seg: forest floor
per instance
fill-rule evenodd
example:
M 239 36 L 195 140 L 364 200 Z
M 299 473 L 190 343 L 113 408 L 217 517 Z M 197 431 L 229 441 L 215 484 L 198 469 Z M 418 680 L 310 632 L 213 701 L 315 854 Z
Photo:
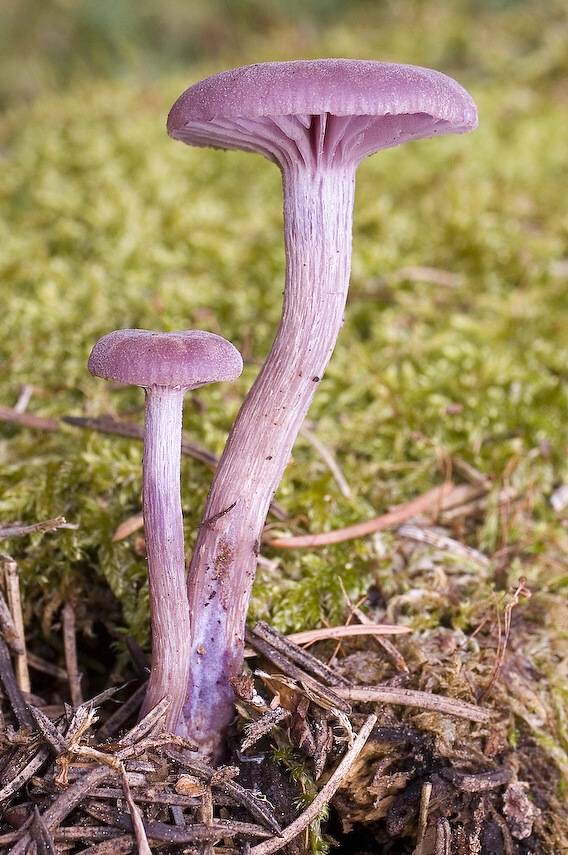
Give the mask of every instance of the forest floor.
M 352 728 L 356 735 L 369 714 L 379 714 L 372 736 L 351 772 L 350 796 L 335 794 L 327 835 L 361 834 L 346 852 L 373 846 L 360 828 L 363 818 L 386 852 L 430 852 L 431 835 L 454 835 L 444 852 L 470 852 L 457 836 L 494 835 L 479 852 L 554 853 L 568 847 L 564 798 L 568 776 L 567 640 L 568 466 L 567 214 L 562 176 L 568 167 L 565 133 L 568 17 L 564 3 L 484 5 L 474 16 L 463 2 L 442 14 L 432 1 L 325 26 L 318 34 L 276 29 L 261 42 L 252 38 L 213 62 L 160 76 L 105 79 L 79 75 L 64 91 L 44 90 L 32 100 L 8 102 L 0 121 L 0 528 L 4 593 L 17 618 L 13 587 L 18 579 L 32 683 L 14 657 L 16 685 L 53 718 L 72 715 L 62 705 L 73 701 L 68 638 L 76 639 L 81 700 L 137 676 L 125 639 L 148 648 L 148 608 L 143 534 L 140 524 L 140 426 L 144 401 L 139 390 L 113 388 L 89 376 L 85 364 L 98 336 L 121 327 L 210 329 L 234 341 L 245 357 L 245 372 L 232 386 L 211 386 L 187 397 L 182 488 L 188 550 L 194 541 L 215 458 L 269 347 L 278 320 L 284 267 L 279 176 L 273 165 L 246 154 L 193 150 L 167 139 L 164 128 L 166 110 L 184 87 L 207 72 L 249 60 L 282 58 L 285 43 L 298 55 L 364 56 L 420 63 L 451 73 L 472 92 L 480 108 L 480 128 L 469 136 L 419 141 L 366 160 L 358 172 L 352 281 L 345 325 L 269 517 L 251 608 L 251 626 L 261 619 L 283 634 L 368 620 L 409 630 L 386 644 L 366 636 L 314 648 L 348 683 L 433 693 L 490 710 L 490 722 L 474 722 L 418 707 L 354 702 Z M 293 705 L 292 728 L 284 723 L 264 748 L 298 785 L 297 812 L 307 806 L 353 739 L 335 728 L 321 775 L 317 776 L 318 727 L 330 728 L 329 712 L 292 685 L 291 697 L 255 678 L 267 704 Z M 382 519 L 368 536 L 326 545 L 326 533 L 378 517 Z M 1 529 L 61 517 L 66 525 L 19 534 Z M 291 548 L 285 537 L 322 534 L 323 544 Z M 454 777 L 496 773 L 504 777 L 477 783 Z M 312 849 L 326 845 L 318 825 L 312 823 Z M 241 698 L 241 719 L 259 717 Z M 430 826 L 420 820 L 420 804 L 429 802 Z M 514 800 L 530 826 L 515 824 Z M 111 698 L 101 712 L 103 725 L 115 706 Z M 4 713 L 13 727 L 11 704 L 4 698 Z M 445 498 L 431 492 L 448 482 Z M 383 518 L 395 506 L 403 515 Z

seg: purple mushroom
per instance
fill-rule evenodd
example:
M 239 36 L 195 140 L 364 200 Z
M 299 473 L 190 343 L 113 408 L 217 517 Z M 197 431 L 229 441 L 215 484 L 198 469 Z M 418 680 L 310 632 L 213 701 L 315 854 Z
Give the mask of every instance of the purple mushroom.
M 214 479 L 204 516 L 217 522 L 201 527 L 189 574 L 188 589 L 192 627 L 190 679 L 184 715 L 188 735 L 211 751 L 231 716 L 233 696 L 230 680 L 241 669 L 245 617 L 255 570 L 261 533 L 270 500 L 281 479 L 295 439 L 331 355 L 342 323 L 350 274 L 352 215 L 356 168 L 361 159 L 379 150 L 420 138 L 472 130 L 477 124 L 476 108 L 469 94 L 453 79 L 430 69 L 387 63 L 336 59 L 260 64 L 239 68 L 210 77 L 189 88 L 175 103 L 168 118 L 168 134 L 190 145 L 256 151 L 279 165 L 283 176 L 286 283 L 282 318 L 272 349 L 236 420 Z
M 208 332 L 188 331 L 166 333 L 127 328 L 103 336 L 94 346 L 87 364 L 91 373 L 104 379 L 144 387 L 146 394 L 143 472 L 143 509 L 148 566 L 152 636 L 152 662 L 143 715 L 168 694 L 171 701 L 166 720 L 167 727 L 174 732 L 179 719 L 188 681 L 190 627 L 185 568 L 183 524 L 180 490 L 180 469 L 183 399 L 185 392 L 211 382 L 236 379 L 242 371 L 242 359 L 236 348 L 222 337 Z

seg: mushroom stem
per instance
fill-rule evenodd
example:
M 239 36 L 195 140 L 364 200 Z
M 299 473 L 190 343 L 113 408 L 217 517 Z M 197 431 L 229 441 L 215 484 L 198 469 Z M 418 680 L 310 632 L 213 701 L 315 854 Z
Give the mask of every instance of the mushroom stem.
M 171 699 L 165 726 L 174 731 L 183 704 L 189 664 L 188 641 L 190 630 L 185 569 L 183 524 L 180 489 L 180 472 L 183 400 L 185 388 L 170 388 L 155 386 L 146 389 L 143 474 L 143 509 L 151 607 L 152 661 L 147 692 L 141 712 L 142 717 L 167 695 Z
M 285 248 L 287 265 L 283 315 L 272 349 L 234 424 L 213 481 L 190 568 L 188 590 L 192 638 L 189 685 L 180 728 L 206 752 L 214 753 L 233 712 L 232 678 L 239 674 L 242 667 L 246 613 L 255 573 L 261 534 L 270 502 L 288 462 L 292 447 L 335 345 L 342 324 L 350 274 L 352 212 L 354 195 L 355 165 L 307 167 L 296 164 L 283 167 Z

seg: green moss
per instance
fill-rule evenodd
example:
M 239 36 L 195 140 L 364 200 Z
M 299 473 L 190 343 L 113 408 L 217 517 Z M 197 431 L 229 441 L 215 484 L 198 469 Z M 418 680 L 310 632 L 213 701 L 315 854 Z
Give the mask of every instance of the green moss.
M 563 584 L 557 557 L 567 536 L 547 501 L 553 488 L 568 477 L 564 451 L 568 445 L 565 314 L 565 195 L 558 177 L 566 169 L 565 108 L 556 85 L 566 61 L 555 36 L 567 25 L 560 4 L 543 11 L 537 3 L 473 14 L 463 3 L 443 15 L 434 2 L 378 10 L 365 22 L 329 23 L 309 52 L 396 57 L 451 69 L 471 88 L 481 107 L 481 129 L 468 137 L 418 142 L 375 156 L 360 168 L 356 203 L 352 291 L 341 339 L 310 414 L 320 438 L 334 450 L 354 493 L 347 501 L 312 448 L 300 439 L 278 495 L 293 520 L 307 519 L 313 531 L 347 525 L 426 490 L 441 477 L 444 461 L 459 455 L 500 483 L 512 483 L 527 500 L 529 513 L 506 524 L 495 507 L 470 540 L 490 552 L 506 543 L 523 543 L 523 571 L 541 590 L 558 590 Z M 34 384 L 31 411 L 47 416 L 116 414 L 141 418 L 142 398 L 138 390 L 120 390 L 89 377 L 84 364 L 96 337 L 116 327 L 207 328 L 229 337 L 255 359 L 235 385 L 204 388 L 187 407 L 186 427 L 197 441 L 219 452 L 236 411 L 269 346 L 278 318 L 284 264 L 281 235 L 281 196 L 277 169 L 255 156 L 189 149 L 166 138 L 162 122 L 170 102 L 199 70 L 151 84 L 86 82 L 5 114 L 0 131 L 0 281 L 2 285 L 0 401 L 14 405 L 22 384 Z M 140 508 L 140 446 L 134 443 L 66 428 L 46 435 L 4 425 L 0 426 L 0 514 L 3 520 L 34 520 L 62 513 L 80 528 L 7 544 L 24 568 L 28 597 L 39 606 L 47 592 L 108 584 L 123 606 L 125 626 L 143 639 L 147 627 L 145 564 L 130 540 L 115 545 L 110 538 L 117 524 Z M 388 592 L 389 539 L 380 574 L 372 541 L 356 542 L 313 553 L 278 554 L 278 572 L 261 569 L 252 609 L 285 630 L 339 618 L 343 602 L 338 576 L 355 599 L 378 573 Z M 192 542 L 211 475 L 200 463 L 185 460 L 183 478 L 188 542 Z M 408 268 L 439 268 L 453 275 L 443 283 Z M 263 57 L 282 55 L 279 34 L 262 44 Z M 419 14 L 425 37 L 415 44 L 414 15 Z M 240 60 L 254 58 L 248 44 Z

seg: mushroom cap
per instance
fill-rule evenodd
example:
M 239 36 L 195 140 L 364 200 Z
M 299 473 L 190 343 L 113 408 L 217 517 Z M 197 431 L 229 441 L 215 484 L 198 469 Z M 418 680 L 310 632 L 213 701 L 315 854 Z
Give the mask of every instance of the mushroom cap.
M 240 353 L 230 342 L 218 335 L 204 331 L 157 332 L 138 329 L 124 329 L 109 333 L 98 340 L 91 352 L 88 363 L 89 370 L 93 375 L 120 383 L 137 385 L 146 388 L 155 386 L 190 389 L 212 382 L 234 380 L 242 373 L 243 363 Z
M 477 111 L 471 96 L 453 79 L 437 71 L 416 66 L 363 60 L 328 59 L 322 60 L 262 63 L 233 69 L 202 80 L 184 92 L 170 111 L 167 126 L 170 136 L 193 145 L 254 150 L 280 162 L 299 153 L 306 162 L 310 149 L 302 144 L 301 136 L 311 137 L 312 160 L 321 154 L 325 159 L 358 160 L 379 149 L 390 147 L 405 141 L 439 134 L 467 132 L 477 127 Z M 288 144 L 279 143 L 278 137 L 287 138 Z M 290 140 L 297 145 L 296 153 L 289 145 Z

